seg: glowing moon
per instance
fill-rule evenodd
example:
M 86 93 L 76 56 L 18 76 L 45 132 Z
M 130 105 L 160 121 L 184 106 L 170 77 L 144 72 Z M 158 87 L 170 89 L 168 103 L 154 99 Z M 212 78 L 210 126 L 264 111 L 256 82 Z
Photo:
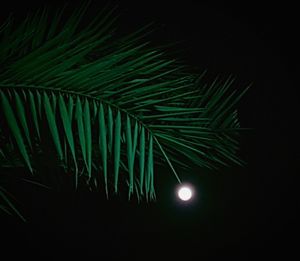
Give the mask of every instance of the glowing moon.
M 193 194 L 192 191 L 192 189 L 186 186 L 182 186 L 184 187 L 179 188 L 178 193 L 178 197 L 183 201 L 187 201 L 191 199 Z

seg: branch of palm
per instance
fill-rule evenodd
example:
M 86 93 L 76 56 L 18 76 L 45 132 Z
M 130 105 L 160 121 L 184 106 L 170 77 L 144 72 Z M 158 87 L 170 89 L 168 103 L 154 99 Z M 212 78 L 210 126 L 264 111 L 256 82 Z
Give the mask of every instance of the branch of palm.
M 69 19 L 62 19 L 63 11 L 55 13 L 49 25 L 49 12 L 45 9 L 32 16 L 28 16 L 23 23 L 15 27 L 11 18 L 1 27 L 0 58 L 1 63 L 0 80 L 0 137 L 1 141 L 0 154 L 1 165 L 11 166 L 13 161 L 24 165 L 34 174 L 37 154 L 43 153 L 41 144 L 50 138 L 58 164 L 73 172 L 76 187 L 80 178 L 97 185 L 103 179 L 106 195 L 112 190 L 118 192 L 120 176 L 128 186 L 128 196 L 135 194 L 138 198 L 145 197 L 150 200 L 155 199 L 154 178 L 154 164 L 167 164 L 180 183 L 177 167 L 188 168 L 188 161 L 204 168 L 213 168 L 233 162 L 240 165 L 241 161 L 237 155 L 238 143 L 236 139 L 240 129 L 235 106 L 246 90 L 239 94 L 230 91 L 233 79 L 225 81 L 217 80 L 210 84 L 203 84 L 203 77 L 187 73 L 186 67 L 168 57 L 162 50 L 150 47 L 149 43 L 141 43 L 147 27 L 127 36 L 116 38 L 113 33 L 115 18 L 114 10 L 105 10 L 84 28 L 80 28 L 80 22 L 87 7 L 86 5 L 71 15 Z

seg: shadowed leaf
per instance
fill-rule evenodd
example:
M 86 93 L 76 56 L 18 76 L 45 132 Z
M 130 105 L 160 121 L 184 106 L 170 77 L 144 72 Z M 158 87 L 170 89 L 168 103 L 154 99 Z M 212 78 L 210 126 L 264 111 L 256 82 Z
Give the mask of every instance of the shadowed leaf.
M 75 167 L 75 187 L 77 187 L 77 175 L 78 169 L 77 164 L 77 160 L 75 152 L 75 145 L 73 135 L 72 125 L 72 121 L 68 112 L 66 106 L 64 99 L 61 94 L 60 96 L 59 94 L 59 107 L 61 118 L 66 136 L 70 149 Z M 72 97 L 69 97 L 69 101 L 72 100 Z
M 48 124 L 53 140 L 54 143 L 59 157 L 59 160 L 62 161 L 63 159 L 63 154 L 60 140 L 59 135 L 59 133 L 57 128 L 56 119 L 49 100 L 48 96 L 46 92 L 44 92 L 43 95 L 44 104 L 45 112 L 48 123 Z
M 25 109 L 20 97 L 18 93 L 16 92 L 14 92 L 15 97 L 16 99 L 17 113 L 19 117 L 20 122 L 25 133 L 25 136 L 27 140 L 30 147 L 32 148 L 32 145 L 31 140 L 27 123 L 25 113 Z
M 107 147 L 106 128 L 105 118 L 104 109 L 102 103 L 100 103 L 99 118 L 99 130 L 100 134 L 99 139 L 100 150 L 102 158 L 103 168 L 103 172 L 105 185 L 105 189 L 107 197 L 108 197 L 108 179 L 107 174 L 108 176 L 107 169 Z
M 38 135 L 39 140 L 41 140 L 41 137 L 39 127 L 39 123 L 37 114 L 36 103 L 33 95 L 32 92 L 29 91 L 29 100 L 32 116 L 35 128 Z
M 90 110 L 89 103 L 87 99 L 85 100 L 84 109 L 84 120 L 86 144 L 86 155 L 88 172 L 89 178 L 91 178 L 92 164 L 92 144 L 91 129 L 91 125 Z
M 16 120 L 14 113 L 5 94 L 0 90 L 1 98 L 1 102 L 4 113 L 5 116 L 9 127 L 15 139 L 20 152 L 27 166 L 32 173 L 33 171 L 28 153 L 25 146 L 21 132 Z
M 119 110 L 117 113 L 115 124 L 115 134 L 114 153 L 114 187 L 116 193 L 118 190 L 119 168 L 120 166 L 121 144 L 121 115 Z

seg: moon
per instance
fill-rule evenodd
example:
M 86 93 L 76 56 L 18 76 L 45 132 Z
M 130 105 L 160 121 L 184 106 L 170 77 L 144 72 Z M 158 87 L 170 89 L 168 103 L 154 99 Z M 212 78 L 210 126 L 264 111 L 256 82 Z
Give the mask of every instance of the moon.
M 183 186 L 179 188 L 177 194 L 180 200 L 184 201 L 188 201 L 192 198 L 193 194 L 193 193 L 192 189 L 188 186 Z

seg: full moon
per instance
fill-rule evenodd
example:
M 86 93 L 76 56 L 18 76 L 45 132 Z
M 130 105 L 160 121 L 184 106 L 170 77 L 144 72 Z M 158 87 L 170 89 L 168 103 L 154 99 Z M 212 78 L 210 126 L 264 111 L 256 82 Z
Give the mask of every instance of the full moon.
M 178 197 L 183 201 L 187 201 L 191 199 L 192 197 L 192 189 L 186 186 L 182 186 L 184 187 L 179 188 L 178 193 Z

